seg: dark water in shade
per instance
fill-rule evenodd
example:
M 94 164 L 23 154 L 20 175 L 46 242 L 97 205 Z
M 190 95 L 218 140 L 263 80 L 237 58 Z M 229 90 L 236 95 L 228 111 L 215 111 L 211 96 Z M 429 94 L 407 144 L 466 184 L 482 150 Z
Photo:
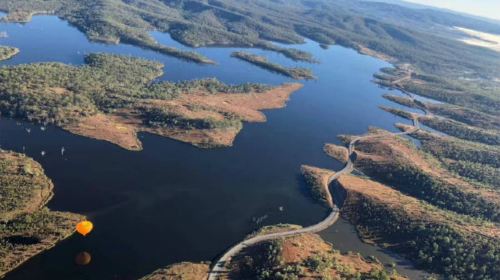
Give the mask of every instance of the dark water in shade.
M 395 131 L 393 123 L 406 121 L 380 110 L 378 105 L 397 106 L 381 98 L 384 91 L 371 82 L 372 74 L 388 63 L 339 47 L 323 50 L 316 43 L 309 42 L 298 47 L 312 52 L 321 64 L 309 65 L 319 80 L 306 82 L 305 87 L 294 94 L 285 109 L 267 111 L 267 123 L 246 124 L 231 148 L 204 150 L 169 139 L 147 134 L 140 135 L 145 149 L 140 152 L 130 152 L 108 143 L 73 135 L 51 126 L 44 132 L 37 126 L 4 119 L 0 121 L 0 148 L 26 153 L 39 161 L 55 184 L 55 196 L 48 206 L 54 210 L 78 212 L 88 215 L 95 225 L 95 230 L 86 238 L 75 235 L 36 257 L 8 275 L 7 279 L 135 279 L 156 269 L 176 262 L 211 260 L 256 228 L 274 223 L 314 224 L 326 216 L 328 211 L 312 200 L 300 174 L 300 164 L 307 164 L 340 170 L 341 165 L 327 157 L 321 149 L 326 142 L 337 143 L 336 134 L 361 134 L 371 125 Z M 256 82 L 279 84 L 290 80 L 230 57 L 230 53 L 240 48 L 202 48 L 196 50 L 219 63 L 213 66 L 201 66 L 128 45 L 109 46 L 89 42 L 79 31 L 55 17 L 39 16 L 27 25 L 0 24 L 0 31 L 6 31 L 10 37 L 0 39 L 0 44 L 19 47 L 22 53 L 1 65 L 48 61 L 81 64 L 85 53 L 106 52 L 132 55 L 160 61 L 166 64 L 164 79 L 175 80 L 215 77 L 227 83 Z M 288 65 L 298 65 L 278 54 L 259 50 L 248 50 L 253 53 L 266 55 L 271 60 Z M 88 266 L 75 266 L 75 257 L 82 251 L 88 252 L 92 259 Z M 355 235 L 344 230 L 343 242 L 345 249 L 359 241 Z M 184 48 L 164 34 L 152 33 L 161 43 Z M 61 146 L 66 149 L 63 157 L 60 152 Z M 25 129 L 32 128 L 29 135 Z

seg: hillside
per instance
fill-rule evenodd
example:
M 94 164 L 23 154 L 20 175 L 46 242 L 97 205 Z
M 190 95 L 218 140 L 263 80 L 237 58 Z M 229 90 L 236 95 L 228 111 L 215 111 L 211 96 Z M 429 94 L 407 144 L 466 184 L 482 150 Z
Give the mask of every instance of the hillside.
M 367 135 L 356 143 L 354 166 L 365 174 L 379 181 L 394 187 L 404 193 L 426 201 L 441 208 L 450 210 L 460 213 L 484 218 L 499 222 L 500 216 L 500 195 L 497 190 L 487 189 L 469 182 L 441 167 L 437 160 L 431 156 L 420 151 L 408 140 L 401 137 L 395 136 L 386 131 L 379 129 L 371 129 Z M 347 142 L 352 136 L 342 136 Z
M 385 243 L 391 249 L 404 254 L 413 259 L 418 266 L 443 274 L 448 279 L 458 278 L 487 279 L 495 279 L 499 265 L 497 257 L 499 253 L 498 241 L 500 232 L 499 228 L 495 225 L 442 210 L 413 198 L 373 181 L 352 176 L 342 176 L 338 181 L 338 186 L 346 192 L 346 199 L 342 208 L 343 215 L 356 225 L 363 236 L 373 240 L 380 244 Z

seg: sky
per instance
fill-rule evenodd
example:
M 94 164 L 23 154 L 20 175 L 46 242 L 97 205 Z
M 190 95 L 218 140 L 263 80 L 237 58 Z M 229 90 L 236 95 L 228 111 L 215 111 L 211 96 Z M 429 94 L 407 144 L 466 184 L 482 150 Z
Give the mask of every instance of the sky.
M 474 15 L 476 15 L 495 19 L 500 21 L 500 0 L 405 0 L 405 1 L 443 8 L 445 8 Z

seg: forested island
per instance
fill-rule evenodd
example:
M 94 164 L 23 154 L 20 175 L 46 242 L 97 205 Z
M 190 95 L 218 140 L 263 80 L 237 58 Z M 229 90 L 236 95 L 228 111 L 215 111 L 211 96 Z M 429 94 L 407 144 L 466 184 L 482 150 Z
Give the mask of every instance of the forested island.
M 13 47 L 1 46 L 0 47 L 0 61 L 1 61 L 9 59 L 19 53 L 19 49 Z
M 281 65 L 268 61 L 266 57 L 254 55 L 246 52 L 238 51 L 240 52 L 234 52 L 230 55 L 232 56 L 263 68 L 292 78 L 298 80 L 302 79 L 307 80 L 313 79 L 315 78 L 312 73 L 311 70 L 303 68 L 287 68 Z
M 0 68 L 0 111 L 2 115 L 44 124 L 54 124 L 76 134 L 108 141 L 130 150 L 140 150 L 142 145 L 137 136 L 138 131 L 144 131 L 190 143 L 200 147 L 209 147 L 230 146 L 242 127 L 242 122 L 264 122 L 266 117 L 259 110 L 283 107 L 291 94 L 301 88 L 301 84 L 290 84 L 274 87 L 258 84 L 227 85 L 215 79 L 211 79 L 176 82 L 156 82 L 155 79 L 163 74 L 163 64 L 133 57 L 102 54 L 91 54 L 85 57 L 86 65 L 79 67 L 57 63 L 43 63 L 12 66 Z

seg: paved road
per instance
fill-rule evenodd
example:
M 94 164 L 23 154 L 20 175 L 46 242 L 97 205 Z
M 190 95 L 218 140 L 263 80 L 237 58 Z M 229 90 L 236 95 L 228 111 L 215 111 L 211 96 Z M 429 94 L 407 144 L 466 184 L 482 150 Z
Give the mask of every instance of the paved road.
M 413 72 L 411 69 L 407 69 L 407 73 L 402 77 L 398 79 L 391 82 L 391 83 L 393 87 L 398 89 L 403 93 L 405 94 L 411 99 L 415 102 L 415 95 L 405 90 L 402 84 L 400 83 L 410 80 L 412 77 Z M 417 102 L 416 104 L 418 108 L 419 109 L 423 111 L 425 115 L 429 117 L 434 116 L 424 104 L 420 102 Z M 417 118 L 417 122 L 418 124 L 418 120 Z
M 217 280 L 220 275 L 224 275 L 227 271 L 226 264 L 228 264 L 232 258 L 245 248 L 262 242 L 307 233 L 316 233 L 327 229 L 337 221 L 339 217 L 339 210 L 336 205 L 331 205 L 331 213 L 322 221 L 314 225 L 300 229 L 283 232 L 274 233 L 256 236 L 242 241 L 231 248 L 215 263 L 208 275 L 208 280 Z M 358 136 L 351 140 L 348 147 L 348 160 L 343 169 L 333 174 L 329 179 L 329 184 L 340 177 L 342 175 L 351 173 L 354 169 L 354 164 L 352 161 L 352 157 L 355 152 L 355 144 L 363 138 L 367 138 L 384 137 L 384 135 L 380 136 Z M 420 129 L 420 125 L 417 116 L 412 119 L 413 123 L 413 129 L 404 132 L 394 133 L 392 135 L 408 135 Z M 331 192 L 327 188 L 327 194 L 332 202 L 333 201 Z M 414 96 L 408 93 L 407 94 L 414 100 Z

